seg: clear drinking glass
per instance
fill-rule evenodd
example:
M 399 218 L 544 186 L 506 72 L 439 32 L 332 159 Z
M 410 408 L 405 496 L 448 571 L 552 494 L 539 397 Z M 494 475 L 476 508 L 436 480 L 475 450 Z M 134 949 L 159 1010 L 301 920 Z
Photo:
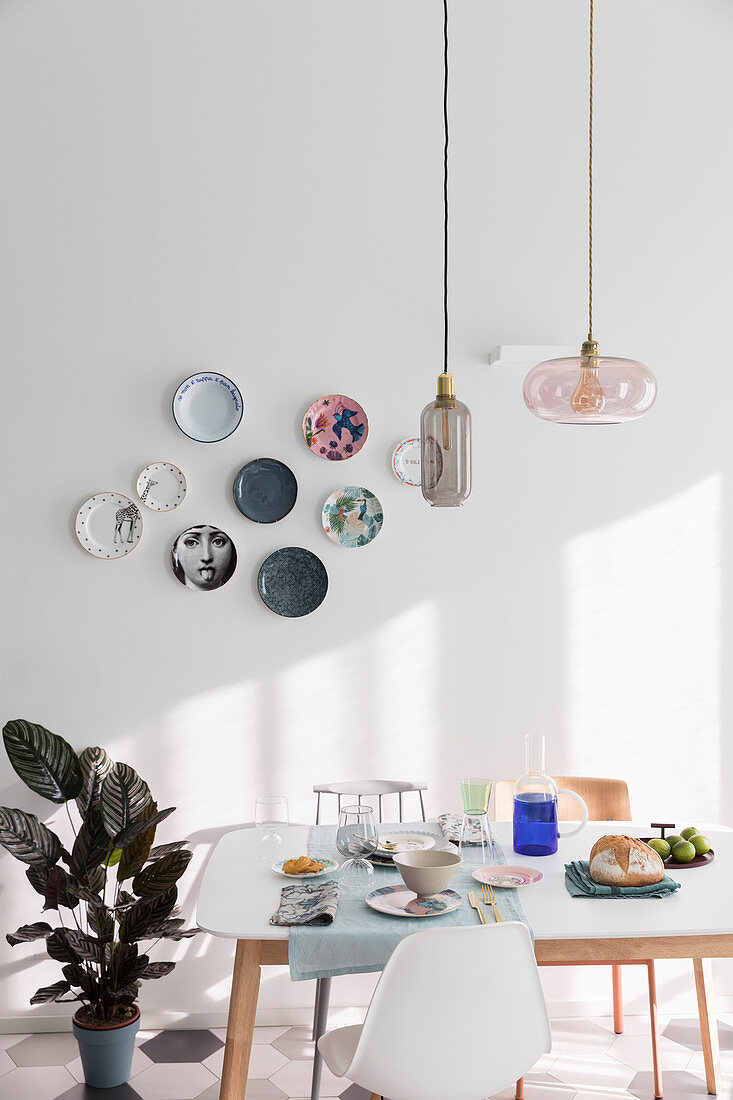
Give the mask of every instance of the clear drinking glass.
M 471 870 L 494 863 L 494 856 L 488 817 L 488 810 L 493 782 L 489 778 L 471 777 L 459 780 L 464 813 L 459 848 L 464 867 Z
M 255 823 L 261 835 L 261 857 L 265 863 L 271 863 L 278 859 L 282 845 L 282 834 L 289 824 L 289 813 L 287 799 L 282 796 L 265 796 L 256 799 L 255 810 Z
M 344 891 L 365 896 L 372 882 L 373 866 L 366 859 L 376 851 L 378 840 L 378 833 L 373 809 L 366 805 L 345 806 L 340 813 L 336 844 L 340 854 L 349 858 L 343 863 L 339 876 L 339 886 Z

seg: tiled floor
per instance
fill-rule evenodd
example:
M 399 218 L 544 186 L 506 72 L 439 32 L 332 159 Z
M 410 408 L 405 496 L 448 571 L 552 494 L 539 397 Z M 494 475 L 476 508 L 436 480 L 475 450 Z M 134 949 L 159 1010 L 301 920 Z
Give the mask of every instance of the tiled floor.
M 76 1042 L 71 1034 L 0 1035 L 0 1100 L 217 1100 L 223 1057 L 223 1030 L 139 1032 L 129 1085 L 99 1091 L 85 1087 Z M 651 1053 L 647 1018 L 627 1016 L 625 1035 L 614 1036 L 611 1018 L 553 1020 L 553 1049 L 526 1077 L 526 1100 L 652 1100 Z M 305 1100 L 310 1094 L 312 1049 L 308 1027 L 265 1027 L 256 1029 L 246 1100 Z M 698 1021 L 665 1017 L 659 1021 L 663 1029 L 662 1052 L 666 1100 L 705 1100 L 706 1093 Z M 722 1100 L 733 1100 L 733 1016 L 722 1016 L 719 1021 L 723 1083 Z M 330 1074 L 324 1067 L 321 1095 L 324 1099 L 367 1100 L 368 1094 L 358 1086 Z M 496 1100 L 511 1100 L 514 1089 L 508 1089 Z

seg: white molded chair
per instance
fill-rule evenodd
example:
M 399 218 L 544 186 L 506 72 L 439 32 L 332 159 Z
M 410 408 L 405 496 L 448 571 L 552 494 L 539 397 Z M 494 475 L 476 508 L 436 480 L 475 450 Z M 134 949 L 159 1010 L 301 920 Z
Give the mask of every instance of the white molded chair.
M 426 821 L 422 791 L 427 790 L 427 783 L 411 781 L 373 780 L 359 780 L 317 784 L 312 788 L 317 795 L 316 824 L 320 824 L 321 796 L 325 794 L 336 795 L 338 799 L 338 810 L 341 810 L 342 798 L 347 797 L 352 801 L 356 798 L 359 805 L 363 798 L 378 798 L 378 820 L 382 822 L 382 800 L 384 795 L 397 794 L 399 801 L 399 821 L 403 822 L 403 793 L 417 792 L 419 796 L 422 820 Z
M 388 961 L 373 996 L 363 1025 L 340 1028 L 320 1037 L 317 1047 L 334 1075 L 348 1078 L 377 1096 L 400 1100 L 484 1100 L 521 1078 L 551 1046 L 550 1025 L 529 932 L 521 922 L 507 922 L 493 925 L 421 931 L 401 940 Z

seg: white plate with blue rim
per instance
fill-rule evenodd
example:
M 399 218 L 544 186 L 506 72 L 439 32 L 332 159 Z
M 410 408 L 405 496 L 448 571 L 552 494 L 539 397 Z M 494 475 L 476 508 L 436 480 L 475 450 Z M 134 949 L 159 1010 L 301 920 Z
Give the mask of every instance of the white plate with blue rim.
M 184 434 L 196 441 L 208 443 L 221 441 L 231 435 L 240 424 L 244 411 L 243 398 L 236 384 L 229 378 L 219 373 L 202 372 L 185 378 L 179 385 L 173 398 L 172 409 L 175 422 Z
M 137 480 L 137 492 L 142 503 L 152 510 L 160 512 L 173 510 L 182 503 L 187 491 L 186 478 L 178 467 L 168 462 L 157 462 L 148 465 L 141 471 Z

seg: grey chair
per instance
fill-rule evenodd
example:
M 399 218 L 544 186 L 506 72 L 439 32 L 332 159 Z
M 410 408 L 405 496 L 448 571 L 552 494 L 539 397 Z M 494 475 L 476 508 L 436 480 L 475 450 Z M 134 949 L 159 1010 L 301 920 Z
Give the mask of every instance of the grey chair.
M 378 780 L 356 780 L 317 784 L 312 788 L 317 796 L 316 824 L 320 824 L 322 795 L 331 795 L 337 797 L 337 810 L 341 810 L 343 799 L 356 800 L 359 805 L 363 799 L 378 799 L 377 814 L 380 824 L 383 819 L 383 796 L 397 794 L 399 807 L 399 821 L 403 822 L 403 794 L 418 793 L 422 820 L 426 820 L 423 793 L 427 788 L 427 783 L 418 781 Z M 318 1040 L 326 1031 L 330 997 L 331 977 L 317 979 L 313 1024 L 313 1039 L 316 1044 L 312 1077 L 311 1100 L 318 1100 L 320 1093 L 320 1085 L 322 1069 L 322 1056 L 318 1048 Z
M 403 794 L 416 792 L 419 797 L 422 821 L 426 821 L 423 797 L 423 791 L 427 790 L 427 784 L 423 782 L 391 780 L 357 780 L 318 784 L 314 785 L 313 789 L 317 796 L 316 824 L 320 824 L 321 802 L 322 795 L 333 795 L 337 797 L 337 807 L 340 812 L 343 798 L 356 799 L 359 805 L 363 798 L 378 798 L 377 810 L 378 820 L 382 822 L 383 796 L 397 793 L 399 804 L 399 821 L 403 822 Z

